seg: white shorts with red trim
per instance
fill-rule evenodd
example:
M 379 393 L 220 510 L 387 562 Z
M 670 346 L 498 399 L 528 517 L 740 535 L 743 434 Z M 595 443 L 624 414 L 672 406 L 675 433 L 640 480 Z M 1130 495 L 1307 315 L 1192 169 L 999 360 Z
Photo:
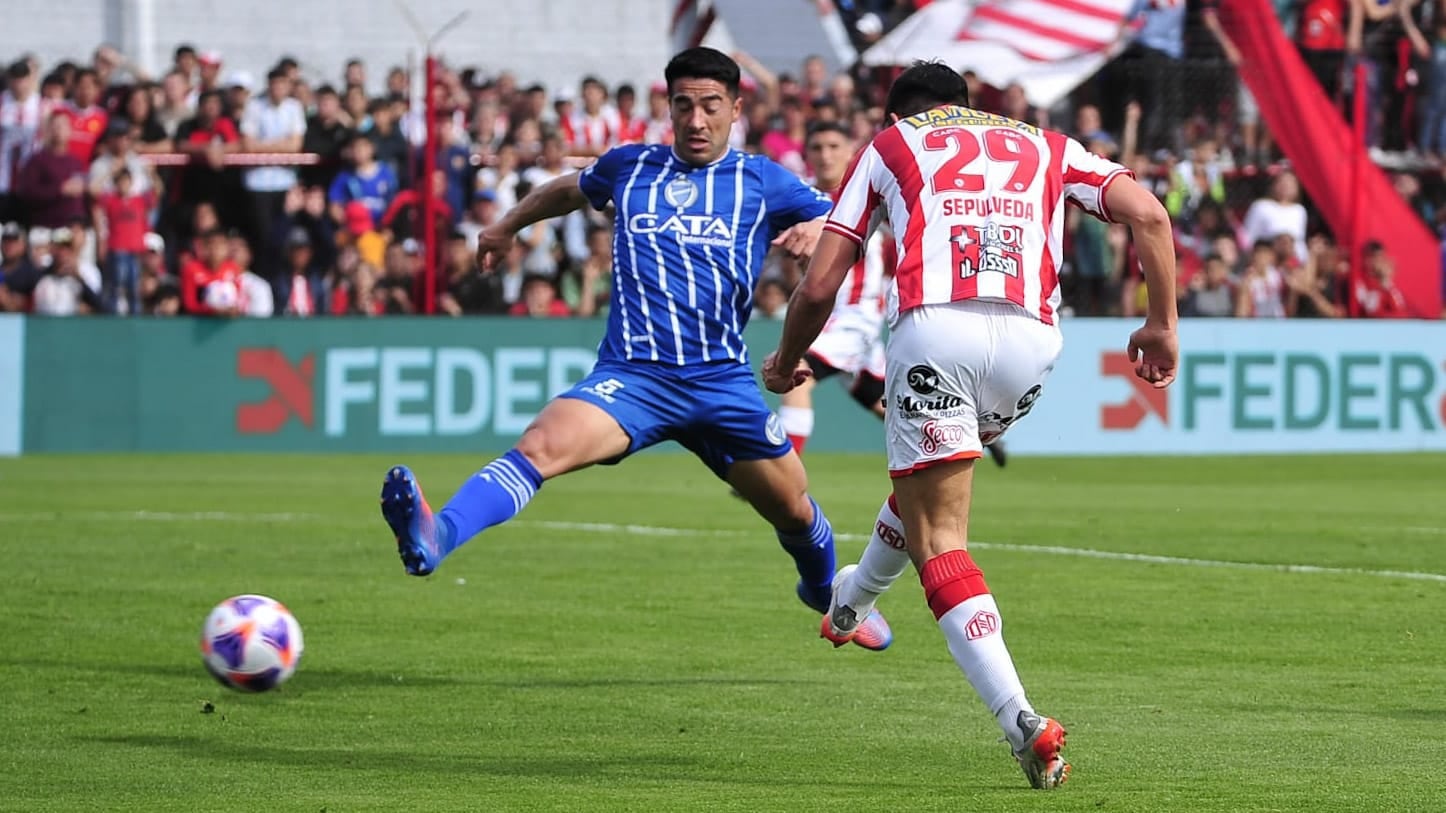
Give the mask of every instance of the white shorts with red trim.
M 867 372 L 879 378 L 883 376 L 883 316 L 875 310 L 851 309 L 837 309 L 807 352 L 830 367 L 852 376 Z
M 939 463 L 980 457 L 984 446 L 999 438 L 1006 430 L 1030 411 L 1062 349 L 1062 337 L 1058 327 L 1045 324 L 1014 304 L 979 301 L 919 306 L 900 315 L 890 334 L 886 352 L 886 442 L 890 477 L 901 477 Z

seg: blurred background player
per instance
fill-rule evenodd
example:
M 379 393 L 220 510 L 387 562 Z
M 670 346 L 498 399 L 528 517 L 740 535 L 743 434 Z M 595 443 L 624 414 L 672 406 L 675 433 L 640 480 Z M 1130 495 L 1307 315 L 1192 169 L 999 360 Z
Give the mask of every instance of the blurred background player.
M 710 48 L 693 48 L 675 55 L 665 71 L 676 138 L 674 145 L 630 145 L 612 149 L 586 170 L 552 179 L 530 192 L 511 212 L 479 234 L 479 260 L 487 266 L 509 254 L 522 227 L 581 208 L 615 206 L 614 296 L 596 366 L 585 379 L 547 404 L 514 448 L 467 480 L 435 518 L 413 474 L 402 465 L 388 471 L 381 493 L 382 513 L 394 533 L 405 568 L 412 575 L 428 575 L 451 552 L 483 530 L 516 516 L 547 479 L 599 463 L 610 464 L 665 440 L 677 440 L 735 488 L 776 531 L 780 544 L 794 560 L 799 577 L 796 594 L 820 615 L 829 608 L 835 565 L 833 533 L 822 511 L 807 492 L 806 473 L 775 416 L 767 409 L 748 363 L 742 332 L 750 314 L 751 294 L 770 243 L 800 258 L 813 252 L 830 200 L 766 158 L 730 149 L 728 135 L 741 110 L 739 67 L 730 57 Z M 870 650 L 886 648 L 892 635 L 881 616 L 866 618 L 854 640 Z
M 816 383 L 843 373 L 850 376 L 849 396 L 880 419 L 884 418 L 884 304 L 888 289 L 892 284 L 896 261 L 895 240 L 886 227 L 875 230 L 862 255 L 850 269 L 839 290 L 832 316 L 804 357 L 812 376 L 782 396 L 779 417 L 794 449 L 801 455 L 815 424 L 812 395 Z M 805 160 L 818 190 L 832 194 L 839 188 L 857 146 L 849 128 L 841 122 L 820 122 L 809 128 L 805 143 Z M 1002 439 L 987 446 L 993 460 L 1002 467 L 1007 461 Z
M 1064 135 L 969 108 L 969 92 L 961 76 L 941 63 L 920 63 L 901 74 L 889 92 L 885 114 L 895 123 L 873 139 L 847 177 L 807 274 L 791 300 L 778 351 L 763 364 L 765 385 L 784 393 L 809 374 L 798 366 L 832 312 L 841 284 L 861 253 L 876 212 L 883 212 L 895 233 L 905 235 L 897 278 L 898 309 L 891 308 L 886 364 L 888 391 L 903 396 L 889 401 L 885 418 L 889 472 L 895 487 L 859 564 L 841 570 L 821 633 L 837 645 L 847 641 L 860 617 L 872 613 L 875 600 L 903 571 L 911 558 L 952 656 L 997 721 L 1033 788 L 1054 788 L 1068 779 L 1069 766 L 1060 755 L 1066 732 L 1058 722 L 1033 712 L 1002 636 L 999 608 L 966 548 L 974 463 L 983 447 L 1030 411 L 1063 347 L 1057 317 L 1065 200 L 1093 216 L 1130 226 L 1150 296 L 1146 325 L 1131 335 L 1128 351 L 1139 376 L 1159 388 L 1172 382 L 1177 361 L 1173 239 L 1167 211 L 1124 167 L 1089 153 L 1080 143 Z

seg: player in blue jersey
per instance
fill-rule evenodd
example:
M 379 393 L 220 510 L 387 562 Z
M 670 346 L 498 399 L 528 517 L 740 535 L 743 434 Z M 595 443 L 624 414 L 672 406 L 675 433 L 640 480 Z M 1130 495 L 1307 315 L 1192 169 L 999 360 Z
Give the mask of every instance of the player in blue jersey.
M 774 527 L 780 544 L 796 563 L 798 598 L 821 616 L 829 607 L 835 563 L 832 527 L 807 491 L 806 473 L 775 415 L 765 405 L 746 356 L 742 333 L 751 311 L 754 286 L 770 244 L 805 258 L 817 242 L 831 201 L 767 158 L 729 149 L 728 134 L 741 112 L 738 64 L 717 50 L 696 47 L 675 55 L 665 70 L 676 142 L 672 145 L 627 145 L 610 150 L 588 169 L 541 184 L 479 237 L 479 261 L 489 265 L 511 250 L 516 233 L 526 226 L 582 208 L 615 206 L 613 298 L 597 362 L 589 377 L 548 403 L 512 449 L 468 479 L 440 512 L 433 514 L 413 474 L 402 465 L 388 471 L 381 493 L 382 510 L 409 575 L 430 574 L 446 556 L 480 532 L 517 515 L 547 479 L 596 464 L 615 464 L 635 452 L 669 439 L 680 443 L 731 485 Z M 872 614 L 852 640 L 870 650 L 887 648 L 893 636 L 882 616 Z

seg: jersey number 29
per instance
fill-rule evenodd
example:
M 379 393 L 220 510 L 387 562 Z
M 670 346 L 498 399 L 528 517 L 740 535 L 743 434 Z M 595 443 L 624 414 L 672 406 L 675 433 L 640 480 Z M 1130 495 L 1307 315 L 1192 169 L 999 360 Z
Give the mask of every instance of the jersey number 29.
M 935 194 L 952 191 L 977 193 L 985 190 L 985 176 L 981 173 L 969 173 L 967 168 L 984 154 L 991 161 L 1013 165 L 1013 170 L 1002 191 L 1017 193 L 1028 190 L 1039 167 L 1040 155 L 1037 146 L 1029 139 L 1010 129 L 992 128 L 984 131 L 982 141 L 975 132 L 962 128 L 943 128 L 929 131 L 923 138 L 923 148 L 930 151 L 952 151 L 952 155 L 947 158 L 933 175 L 931 183 Z

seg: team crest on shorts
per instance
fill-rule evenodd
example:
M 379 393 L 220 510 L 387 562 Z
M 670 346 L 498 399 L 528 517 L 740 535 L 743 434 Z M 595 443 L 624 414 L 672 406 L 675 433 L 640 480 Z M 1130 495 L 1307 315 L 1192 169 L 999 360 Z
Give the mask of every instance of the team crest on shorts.
M 765 426 L 765 434 L 768 441 L 772 444 L 777 445 L 781 445 L 786 442 L 787 436 L 783 428 L 779 418 L 775 413 L 770 413 Z
M 699 192 L 698 187 L 687 177 L 680 175 L 669 181 L 664 188 L 663 193 L 665 201 L 669 204 L 679 209 L 685 209 L 692 205 L 697 200 Z

